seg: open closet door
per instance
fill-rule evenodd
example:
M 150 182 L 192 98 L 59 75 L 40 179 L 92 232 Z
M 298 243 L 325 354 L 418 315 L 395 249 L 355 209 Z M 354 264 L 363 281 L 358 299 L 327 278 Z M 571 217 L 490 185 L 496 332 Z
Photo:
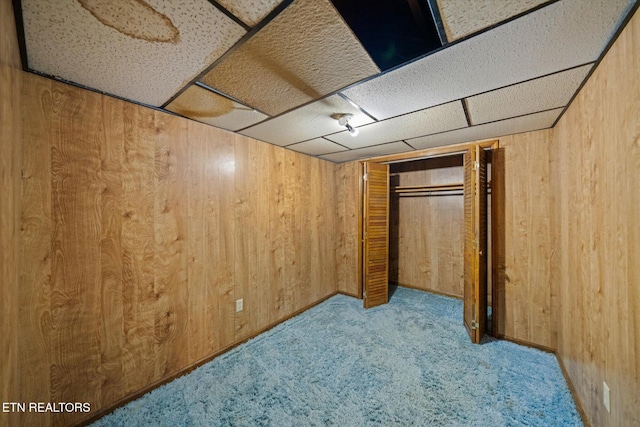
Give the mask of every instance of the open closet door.
M 480 146 L 474 146 L 464 154 L 464 220 L 465 224 L 464 239 L 464 324 L 473 343 L 480 343 L 485 332 L 487 316 L 487 166 L 485 152 Z
M 364 162 L 364 169 L 363 250 L 363 287 L 364 307 L 369 308 L 388 303 L 388 297 L 389 219 L 389 165 L 383 164 Z

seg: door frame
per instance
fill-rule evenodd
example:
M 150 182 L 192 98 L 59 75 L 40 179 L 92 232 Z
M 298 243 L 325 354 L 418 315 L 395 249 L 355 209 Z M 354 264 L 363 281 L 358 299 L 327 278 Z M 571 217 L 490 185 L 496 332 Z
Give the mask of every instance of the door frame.
M 499 234 L 500 228 L 496 222 L 501 208 L 499 199 L 502 195 L 502 189 L 498 187 L 502 174 L 498 153 L 500 148 L 498 139 L 491 139 L 430 148 L 422 150 L 386 155 L 363 159 L 359 161 L 359 202 L 358 247 L 358 298 L 363 299 L 363 231 L 364 187 L 363 183 L 365 162 L 388 163 L 396 163 L 464 153 L 476 146 L 488 151 L 491 167 L 492 184 L 491 193 L 491 273 L 491 280 L 492 318 L 492 327 L 488 332 L 495 336 L 500 333 L 497 327 L 501 313 L 497 310 L 498 294 L 499 267 L 498 263 L 499 245 Z

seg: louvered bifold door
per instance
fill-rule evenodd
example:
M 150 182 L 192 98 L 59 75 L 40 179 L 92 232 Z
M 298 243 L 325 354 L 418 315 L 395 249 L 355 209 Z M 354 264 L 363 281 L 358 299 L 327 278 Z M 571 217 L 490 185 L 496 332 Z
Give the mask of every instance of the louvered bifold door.
M 464 295 L 464 304 L 463 321 L 473 343 L 480 343 L 486 328 L 487 306 L 487 169 L 485 152 L 481 147 L 476 146 L 464 154 Z
M 388 280 L 389 234 L 388 230 L 389 224 L 389 165 L 366 162 L 364 172 L 364 199 L 363 232 L 363 259 L 364 307 L 369 308 L 388 303 Z

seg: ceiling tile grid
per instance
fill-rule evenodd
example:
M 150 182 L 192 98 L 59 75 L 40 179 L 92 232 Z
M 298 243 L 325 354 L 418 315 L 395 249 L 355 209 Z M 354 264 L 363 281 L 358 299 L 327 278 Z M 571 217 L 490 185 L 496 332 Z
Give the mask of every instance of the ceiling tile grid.
M 552 110 L 528 115 L 471 127 L 407 140 L 407 143 L 418 150 L 434 147 L 474 141 L 514 134 L 536 130 L 550 128 L 563 110 L 562 108 Z
M 203 88 L 196 85 L 192 85 L 167 106 L 166 109 L 173 112 L 192 119 L 214 126 L 233 131 L 236 131 L 261 121 L 266 120 L 267 116 L 251 108 L 235 102 L 230 99 Z
M 347 150 L 348 149 L 335 143 L 327 140 L 323 138 L 317 138 L 312 140 L 291 145 L 286 148 L 309 155 L 315 156 Z
M 549 0 L 486 0 L 480 1 L 458 0 L 437 0 L 437 4 L 449 43 L 506 20 L 514 16 L 531 9 Z
M 589 72 L 593 64 L 583 66 L 493 91 L 471 97 L 466 99 L 467 105 L 471 120 L 471 124 L 480 124 L 566 106 Z
M 34 70 L 128 99 L 159 107 L 232 46 L 245 34 L 245 30 L 206 0 L 189 0 L 178 2 L 168 2 L 159 0 L 137 1 L 84 0 L 70 1 L 22 0 L 23 19 L 29 67 Z
M 221 61 L 203 78 L 202 82 L 272 116 L 319 98 L 379 72 L 377 67 L 328 0 L 296 0 L 256 34 Z
M 371 118 L 363 113 L 349 102 L 336 94 L 314 102 L 272 119 L 241 131 L 242 134 L 277 145 L 283 146 L 315 138 L 344 130 L 344 127 L 339 125 L 338 120 L 334 118 L 336 114 L 353 114 L 353 118 L 348 122 L 354 126 L 359 126 L 373 122 Z
M 394 142 L 375 146 L 371 146 L 359 149 L 340 152 L 320 156 L 320 158 L 338 163 L 362 159 L 382 155 L 399 153 L 412 151 L 412 148 L 402 141 Z
M 281 3 L 281 0 L 217 0 L 219 4 L 234 15 L 248 26 L 253 27 L 265 18 L 277 5 Z
M 633 0 L 563 0 L 461 42 L 400 68 L 345 90 L 344 94 L 377 118 L 383 119 L 455 100 L 595 61 L 615 30 Z
M 469 2 L 465 0 L 429 0 L 430 5 L 437 5 L 451 45 L 383 74 L 330 0 L 187 0 L 179 3 L 162 0 L 21 0 L 25 48 L 29 69 L 142 104 L 161 106 L 172 100 L 164 109 L 182 116 L 300 152 L 337 162 L 482 139 L 550 127 L 577 91 L 628 12 L 634 7 L 636 0 L 492 0 Z M 355 138 L 336 121 L 339 114 L 353 114 L 350 124 L 360 131 Z M 248 36 L 245 29 L 260 24 Z
M 326 138 L 352 149 L 379 144 L 436 133 L 468 126 L 462 105 L 460 101 L 450 103 L 415 112 L 383 121 L 370 124 L 358 128 L 358 135 L 354 137 L 347 131 L 326 136 Z

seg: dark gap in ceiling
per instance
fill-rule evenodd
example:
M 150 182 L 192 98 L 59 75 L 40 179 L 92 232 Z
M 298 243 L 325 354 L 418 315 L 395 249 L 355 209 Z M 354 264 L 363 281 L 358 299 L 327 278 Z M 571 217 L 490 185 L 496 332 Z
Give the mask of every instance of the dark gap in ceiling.
M 367 0 L 332 0 L 332 2 L 379 68 L 383 71 L 440 48 L 442 45 L 427 0 L 378 0 L 374 2 Z

